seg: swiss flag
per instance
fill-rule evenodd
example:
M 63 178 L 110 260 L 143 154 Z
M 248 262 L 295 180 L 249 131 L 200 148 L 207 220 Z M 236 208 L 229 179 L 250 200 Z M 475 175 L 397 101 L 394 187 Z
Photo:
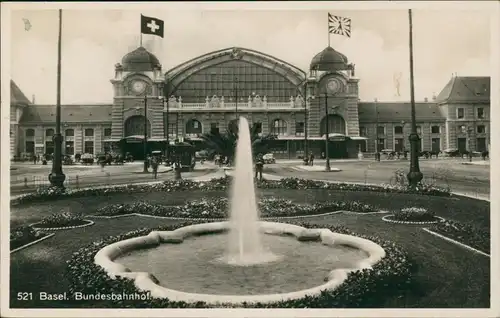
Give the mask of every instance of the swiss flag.
M 141 15 L 141 33 L 144 34 L 154 35 L 159 36 L 163 38 L 164 36 L 164 21 L 157 18 L 144 16 L 145 15 Z

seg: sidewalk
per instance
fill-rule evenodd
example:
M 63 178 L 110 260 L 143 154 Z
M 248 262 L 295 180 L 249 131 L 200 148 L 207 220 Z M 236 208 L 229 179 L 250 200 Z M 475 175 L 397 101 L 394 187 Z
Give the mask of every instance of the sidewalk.
M 303 165 L 295 166 L 291 167 L 295 170 L 303 171 L 316 172 L 327 172 L 325 168 L 325 164 L 316 164 L 312 166 L 307 166 Z M 338 172 L 342 171 L 341 169 L 334 167 L 330 167 L 330 171 L 328 172 Z

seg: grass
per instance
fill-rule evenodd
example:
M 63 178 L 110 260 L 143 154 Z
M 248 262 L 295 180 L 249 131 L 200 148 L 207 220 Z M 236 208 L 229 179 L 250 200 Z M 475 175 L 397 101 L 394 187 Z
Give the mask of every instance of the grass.
M 490 259 L 473 253 L 429 234 L 416 225 L 401 225 L 386 223 L 381 220 L 382 215 L 335 214 L 330 216 L 306 218 L 302 220 L 314 223 L 343 225 L 356 232 L 371 235 L 376 235 L 395 242 L 406 248 L 410 255 L 418 263 L 418 271 L 415 277 L 418 288 L 411 291 L 403 298 L 388 298 L 385 308 L 486 308 L 490 306 Z M 77 249 L 101 238 L 122 233 L 142 227 L 153 227 L 178 221 L 131 216 L 115 219 L 99 219 L 94 226 L 55 233 L 53 237 L 11 255 L 11 307 L 22 308 L 45 307 L 65 307 L 64 303 L 38 301 L 36 296 L 38 292 L 61 292 L 66 290 L 67 284 L 64 277 L 66 262 Z M 259 196 L 275 196 L 301 202 L 317 202 L 327 200 L 358 200 L 364 203 L 377 205 L 386 210 L 394 210 L 410 206 L 417 206 L 435 210 L 437 215 L 443 217 L 471 223 L 478 227 L 489 230 L 489 203 L 467 198 L 459 199 L 408 195 L 365 192 L 337 192 L 318 190 L 274 190 L 259 191 Z M 74 212 L 90 214 L 98 207 L 112 203 L 119 203 L 143 200 L 165 204 L 182 204 L 190 200 L 212 195 L 227 195 L 221 192 L 208 193 L 191 192 L 174 194 L 150 193 L 135 195 L 119 195 L 88 199 L 83 198 L 62 200 L 43 204 L 37 204 L 36 207 L 20 206 L 13 207 L 12 212 L 13 223 L 20 224 L 36 221 L 61 209 L 65 209 Z M 16 301 L 16 293 L 30 291 L 34 293 L 33 301 Z M 87 307 L 92 305 L 84 302 L 81 307 Z

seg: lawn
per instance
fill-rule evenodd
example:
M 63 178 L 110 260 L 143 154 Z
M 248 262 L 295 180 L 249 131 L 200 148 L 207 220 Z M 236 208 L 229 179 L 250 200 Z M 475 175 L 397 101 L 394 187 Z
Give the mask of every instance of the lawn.
M 403 246 L 418 265 L 418 271 L 415 276 L 418 288 L 412 291 L 402 298 L 388 298 L 385 307 L 428 308 L 486 308 L 490 306 L 489 298 L 490 286 L 490 258 L 476 254 L 424 232 L 420 226 L 384 223 L 379 215 L 337 214 L 324 217 L 310 217 L 302 220 L 314 223 L 343 225 L 358 233 L 378 236 L 395 242 Z M 21 308 L 44 307 L 65 307 L 64 303 L 44 302 L 37 300 L 36 294 L 41 291 L 50 292 L 62 292 L 66 290 L 67 283 L 64 277 L 66 262 L 77 249 L 106 236 L 119 234 L 142 227 L 153 227 L 177 222 L 163 219 L 132 216 L 115 219 L 97 219 L 95 225 L 84 228 L 56 232 L 55 236 L 11 255 L 11 307 Z M 273 196 L 290 199 L 297 202 L 310 203 L 327 200 L 358 200 L 364 203 L 376 205 L 385 210 L 390 210 L 413 206 L 423 207 L 434 210 L 438 216 L 464 222 L 469 222 L 480 228 L 489 230 L 489 202 L 466 198 L 460 199 L 453 198 L 367 192 L 349 192 L 314 190 L 292 190 L 268 189 L 258 191 L 258 196 Z M 141 200 L 170 205 L 182 204 L 189 200 L 215 195 L 226 196 L 225 192 L 202 192 L 154 193 L 116 195 L 101 197 L 65 199 L 48 203 L 38 203 L 33 206 L 16 206 L 11 208 L 12 226 L 35 222 L 43 217 L 62 210 L 88 214 L 107 204 L 131 202 Z M 34 293 L 33 301 L 16 301 L 17 292 L 30 291 Z M 82 302 L 81 307 L 94 307 L 89 303 Z

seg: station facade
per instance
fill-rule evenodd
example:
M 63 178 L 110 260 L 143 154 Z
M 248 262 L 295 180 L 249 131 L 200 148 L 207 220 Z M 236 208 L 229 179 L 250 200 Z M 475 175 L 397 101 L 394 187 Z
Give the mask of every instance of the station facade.
M 63 154 L 90 153 L 95 154 L 116 149 L 133 153 L 136 158 L 142 158 L 144 129 L 148 132 L 148 145 L 150 149 L 162 149 L 166 143 L 188 139 L 198 144 L 202 134 L 235 128 L 236 119 L 243 116 L 263 134 L 273 134 L 277 137 L 270 147 L 277 158 L 297 158 L 304 154 L 306 132 L 308 149 L 318 156 L 325 151 L 325 136 L 327 130 L 330 137 L 330 158 L 349 158 L 358 156 L 358 152 L 371 153 L 385 149 L 401 151 L 410 147 L 408 137 L 410 133 L 411 107 L 410 102 L 364 102 L 359 99 L 359 79 L 355 77 L 354 66 L 347 71 L 330 72 L 314 71 L 314 65 L 324 59 L 333 58 L 347 62 L 347 57 L 329 47 L 312 59 L 310 71 L 305 71 L 275 57 L 249 49 L 234 47 L 209 53 L 183 63 L 164 73 L 159 59 L 141 46 L 125 55 L 120 63 L 115 65 L 115 73 L 110 86 L 114 93 L 113 104 L 62 105 Z M 422 151 L 452 149 L 479 151 L 488 149 L 490 142 L 490 77 L 462 77 L 454 76 L 436 97 L 416 102 L 417 131 L 421 138 L 420 147 Z M 55 131 L 55 105 L 41 105 L 29 100 L 15 83 L 11 80 L 11 157 L 26 157 L 32 154 L 52 153 L 54 148 L 52 137 Z

